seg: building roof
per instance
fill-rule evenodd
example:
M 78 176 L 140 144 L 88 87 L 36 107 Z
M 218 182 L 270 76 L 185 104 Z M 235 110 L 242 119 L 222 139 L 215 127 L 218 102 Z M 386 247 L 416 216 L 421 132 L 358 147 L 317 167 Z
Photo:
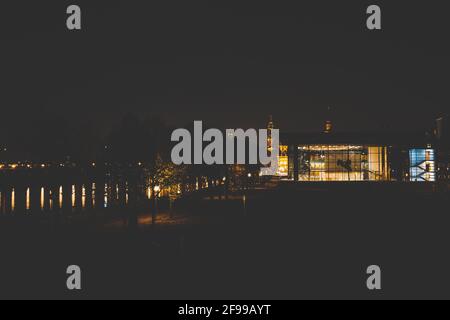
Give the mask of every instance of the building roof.
M 371 145 L 394 146 L 396 145 L 414 147 L 424 147 L 428 144 L 435 143 L 435 138 L 421 133 L 371 133 L 369 132 L 361 133 L 286 133 L 280 132 L 280 144 L 289 145 L 309 145 L 314 144 L 318 145 L 323 144 L 328 144 Z

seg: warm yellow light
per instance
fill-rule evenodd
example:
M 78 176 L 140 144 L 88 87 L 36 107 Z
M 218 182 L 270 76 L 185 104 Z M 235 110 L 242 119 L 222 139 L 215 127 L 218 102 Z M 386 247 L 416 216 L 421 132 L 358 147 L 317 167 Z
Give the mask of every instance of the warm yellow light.
M 299 149 L 314 151 L 337 151 L 356 150 L 363 150 L 364 148 L 363 146 L 353 145 L 311 145 L 307 146 L 300 146 Z
M 12 164 L 11 167 L 13 169 L 15 169 L 19 166 L 16 164 Z
M 84 209 L 86 206 L 86 189 L 84 185 L 82 185 L 82 208 Z
M 26 193 L 26 210 L 30 210 L 30 188 L 27 188 Z
M 155 185 L 154 190 L 156 193 L 160 191 L 160 186 L 156 186 Z
M 72 193 L 71 197 L 72 207 L 73 209 L 76 205 L 76 189 L 75 185 L 72 185 Z
M 45 189 L 43 188 L 41 188 L 40 199 L 40 207 L 42 211 L 44 209 L 45 201 Z
M 11 210 L 14 211 L 15 211 L 15 190 L 13 187 L 11 194 Z
M 323 162 L 311 162 L 311 169 L 324 169 L 325 167 L 325 163 Z
M 59 191 L 59 208 L 61 209 L 63 205 L 63 188 L 64 187 L 60 186 Z
M 280 176 L 287 176 L 288 174 L 288 156 L 279 156 L 278 159 L 278 170 L 277 175 Z
M 91 186 L 92 190 L 91 196 L 92 202 L 92 207 L 95 207 L 96 205 L 96 183 L 92 183 L 92 188 Z

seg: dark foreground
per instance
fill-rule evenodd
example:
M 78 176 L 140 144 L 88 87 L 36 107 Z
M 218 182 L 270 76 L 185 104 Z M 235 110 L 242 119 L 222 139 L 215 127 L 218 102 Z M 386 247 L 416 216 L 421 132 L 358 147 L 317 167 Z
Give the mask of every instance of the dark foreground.
M 3 223 L 0 229 L 0 298 L 132 298 L 155 299 L 248 299 L 371 298 L 450 298 L 450 262 L 449 249 L 450 239 L 449 192 L 442 189 L 408 187 L 390 184 L 287 184 L 272 190 L 260 190 L 249 192 L 244 200 L 238 196 L 227 200 L 207 199 L 190 201 L 184 209 L 172 214 L 161 213 L 153 225 L 150 216 L 141 216 L 137 227 L 126 225 L 119 219 L 87 226 L 83 224 L 56 224 L 36 226 L 32 223 Z M 82 268 L 82 291 L 70 293 L 66 288 L 66 267 L 73 264 Z M 382 269 L 382 290 L 377 293 L 366 289 L 366 268 L 374 263 Z

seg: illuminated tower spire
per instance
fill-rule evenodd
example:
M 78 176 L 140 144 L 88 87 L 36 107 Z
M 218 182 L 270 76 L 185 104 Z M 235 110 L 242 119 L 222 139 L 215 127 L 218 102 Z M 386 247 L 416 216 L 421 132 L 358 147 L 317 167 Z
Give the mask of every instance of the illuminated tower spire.
M 268 129 L 270 130 L 274 129 L 273 116 L 271 115 L 269 115 Z
M 327 119 L 325 120 L 324 129 L 324 133 L 326 134 L 330 134 L 332 131 L 332 127 L 333 127 L 331 119 L 331 107 L 328 107 L 327 110 Z
M 267 146 L 268 154 L 270 155 L 272 151 L 272 131 L 274 128 L 273 118 L 272 115 L 269 115 L 269 121 L 267 127 Z

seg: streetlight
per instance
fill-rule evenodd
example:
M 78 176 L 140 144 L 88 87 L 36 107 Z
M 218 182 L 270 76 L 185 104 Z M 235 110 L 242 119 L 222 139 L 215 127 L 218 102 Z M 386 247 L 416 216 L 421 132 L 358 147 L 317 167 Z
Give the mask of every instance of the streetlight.
M 161 190 L 159 185 L 155 185 L 153 191 L 154 189 L 154 208 L 152 211 L 153 215 L 152 216 L 152 224 L 155 224 L 156 220 L 156 216 L 158 208 L 158 199 L 160 191 Z
M 248 178 L 246 182 L 246 189 L 248 190 L 250 187 L 252 175 L 253 174 L 249 173 L 247 175 Z

